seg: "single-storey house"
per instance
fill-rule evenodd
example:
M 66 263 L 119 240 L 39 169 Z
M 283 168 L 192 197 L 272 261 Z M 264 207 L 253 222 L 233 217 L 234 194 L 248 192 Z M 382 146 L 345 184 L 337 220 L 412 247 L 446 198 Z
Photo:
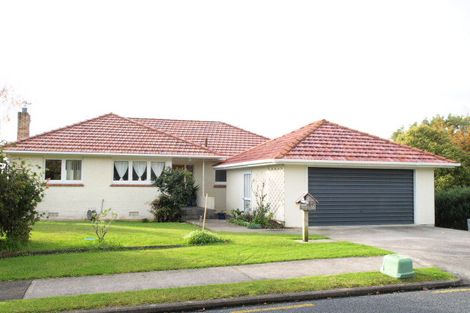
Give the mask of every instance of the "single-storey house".
M 302 225 L 302 213 L 295 203 L 299 196 L 308 191 L 319 200 L 317 211 L 310 215 L 310 225 L 423 224 L 434 224 L 434 169 L 459 166 L 454 162 L 433 154 L 386 140 L 323 120 L 313 123 L 273 140 L 222 122 L 155 119 L 149 118 L 125 118 L 112 113 L 29 138 L 26 125 L 29 121 L 29 114 L 25 111 L 19 113 L 18 141 L 3 147 L 9 158 L 23 160 L 40 168 L 49 186 L 44 199 L 38 209 L 57 219 L 74 219 L 85 218 L 87 210 L 108 207 L 116 211 L 122 219 L 150 218 L 149 203 L 158 196 L 158 190 L 152 187 L 152 182 L 165 167 L 184 168 L 192 172 L 198 186 L 198 205 L 203 206 L 203 195 L 209 194 L 208 207 L 219 211 L 256 208 L 256 194 L 264 193 L 277 219 L 290 227 L 297 227 Z

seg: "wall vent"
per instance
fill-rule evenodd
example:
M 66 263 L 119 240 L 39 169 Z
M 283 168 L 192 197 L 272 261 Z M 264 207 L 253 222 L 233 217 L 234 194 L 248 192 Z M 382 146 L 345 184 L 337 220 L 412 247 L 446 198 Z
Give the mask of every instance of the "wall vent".
M 139 212 L 137 211 L 129 211 L 129 217 L 137 217 L 139 216 Z

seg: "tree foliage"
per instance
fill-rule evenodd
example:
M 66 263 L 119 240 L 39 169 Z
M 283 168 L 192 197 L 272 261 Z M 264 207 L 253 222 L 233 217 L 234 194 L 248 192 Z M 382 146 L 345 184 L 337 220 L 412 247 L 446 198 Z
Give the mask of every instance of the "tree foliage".
M 198 188 L 195 184 L 193 176 L 189 171 L 168 168 L 164 170 L 156 180 L 154 184 L 160 191 L 160 196 L 152 202 L 152 211 L 157 221 L 162 222 L 180 221 L 182 216 L 181 207 L 195 205 L 196 201 L 196 195 Z
M 37 204 L 42 200 L 45 188 L 45 183 L 36 172 L 32 171 L 24 162 L 9 162 L 0 150 L 0 237 L 5 236 L 9 245 L 14 245 L 26 242 L 29 239 L 32 226 L 38 219 L 39 215 L 36 209 Z
M 412 125 L 407 129 L 402 128 L 398 130 L 392 135 L 392 139 L 399 143 L 411 146 L 442 156 L 455 161 L 461 163 L 461 166 L 453 169 L 436 169 L 435 173 L 436 177 L 436 190 L 444 190 L 456 186 L 466 186 L 470 185 L 470 116 L 462 116 L 450 115 L 446 118 L 440 116 L 436 116 L 429 120 L 425 120 L 420 123 L 416 123 Z

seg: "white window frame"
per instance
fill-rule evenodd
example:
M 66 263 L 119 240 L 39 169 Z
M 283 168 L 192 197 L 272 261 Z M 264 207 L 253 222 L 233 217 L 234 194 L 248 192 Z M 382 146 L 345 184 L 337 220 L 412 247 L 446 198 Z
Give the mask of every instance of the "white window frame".
M 242 207 L 244 211 L 247 210 L 251 210 L 252 206 L 252 192 L 253 194 L 252 185 L 253 185 L 252 178 L 252 172 L 244 172 L 243 175 L 243 188 L 242 203 Z M 249 197 L 246 197 L 245 192 L 245 179 L 246 175 L 250 175 L 250 188 Z M 247 209 L 245 206 L 245 202 L 248 201 L 249 201 L 249 205 Z
M 61 179 L 59 180 L 53 180 L 49 179 L 46 181 L 48 181 L 52 184 L 82 184 L 84 180 L 84 172 L 83 159 L 77 158 L 65 158 L 67 159 L 60 158 L 56 158 L 53 157 L 49 158 L 44 158 L 43 166 L 44 170 L 44 179 L 46 180 L 45 176 L 46 174 L 46 161 L 50 160 L 54 160 L 61 161 Z M 80 161 L 81 163 L 81 179 L 79 180 L 67 180 L 66 177 L 66 161 Z

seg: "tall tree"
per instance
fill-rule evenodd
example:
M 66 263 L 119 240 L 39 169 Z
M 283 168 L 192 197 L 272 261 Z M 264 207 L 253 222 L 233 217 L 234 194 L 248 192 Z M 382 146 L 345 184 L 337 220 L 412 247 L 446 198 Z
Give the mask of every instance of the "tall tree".
M 450 115 L 446 118 L 438 115 L 429 120 L 411 125 L 408 129 L 402 128 L 393 133 L 392 138 L 394 141 L 421 149 L 447 158 L 455 161 L 461 163 L 461 166 L 453 169 L 436 169 L 435 173 L 437 190 L 444 190 L 454 186 L 470 186 L 470 116 L 464 116 Z

